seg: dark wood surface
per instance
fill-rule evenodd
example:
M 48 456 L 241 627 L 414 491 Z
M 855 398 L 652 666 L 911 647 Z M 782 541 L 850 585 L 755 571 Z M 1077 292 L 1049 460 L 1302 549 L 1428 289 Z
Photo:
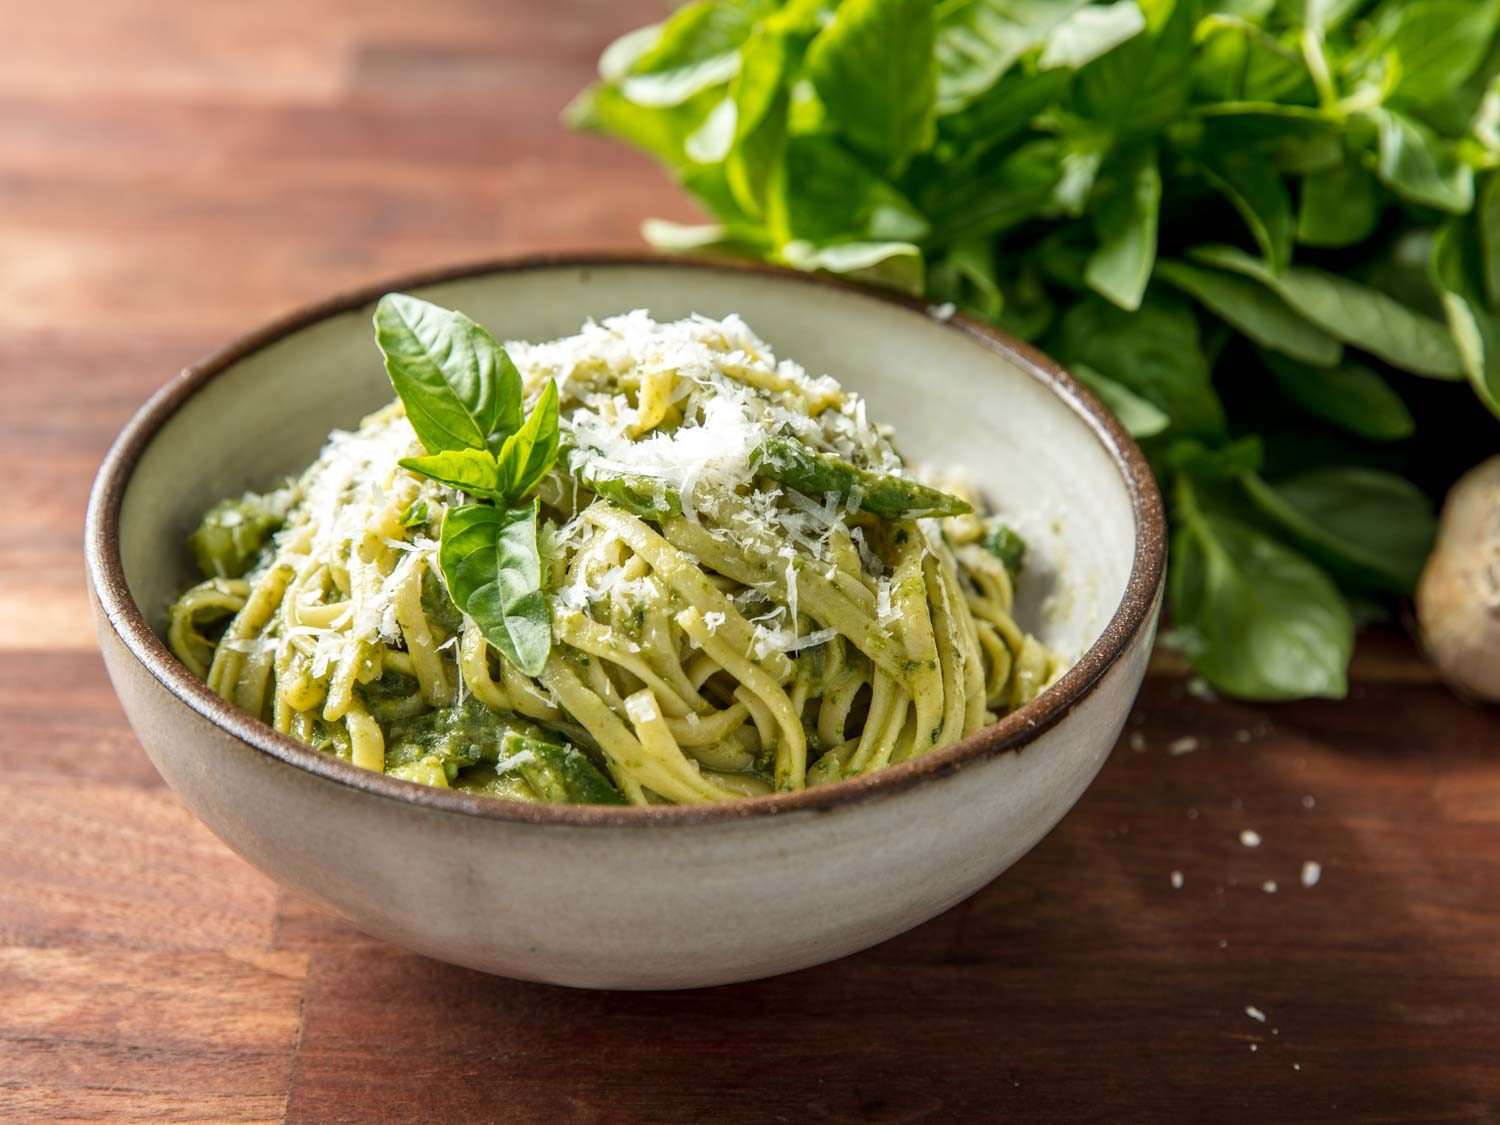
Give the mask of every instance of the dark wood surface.
M 877 1121 L 954 1120 L 1328 1121 L 1481 1120 L 1500 1117 L 1500 722 L 1449 697 L 1395 632 L 1365 639 L 1351 701 L 1262 708 L 1197 698 L 1169 662 L 1155 667 L 1122 744 L 1074 813 L 1010 873 L 948 914 L 862 955 L 781 979 L 691 994 L 588 994 L 485 977 L 379 944 L 277 887 L 229 853 L 163 788 L 123 720 L 93 645 L 78 554 L 85 491 L 103 449 L 132 409 L 175 370 L 231 336 L 308 299 L 400 270 L 529 249 L 635 245 L 641 217 L 691 214 L 644 159 L 563 130 L 556 117 L 609 37 L 656 15 L 651 3 L 337 0 L 78 0 L 62 5 L 0 0 L 7 42 L 0 78 L 0 455 L 0 900 L 0 1119 Z M 1316 887 L 1299 883 L 1307 860 L 1323 865 Z

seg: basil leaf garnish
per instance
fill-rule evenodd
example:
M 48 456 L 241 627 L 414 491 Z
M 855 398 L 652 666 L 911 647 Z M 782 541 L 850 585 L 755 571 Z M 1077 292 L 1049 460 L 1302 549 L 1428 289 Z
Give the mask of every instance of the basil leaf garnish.
M 441 570 L 455 604 L 476 623 L 487 640 L 527 676 L 540 674 L 551 649 L 550 613 L 542 587 L 540 554 L 537 539 L 538 504 L 534 501 L 528 506 L 502 510 L 483 503 L 451 508 L 444 518 L 439 553 Z
M 463 449 L 401 459 L 399 463 L 405 469 L 459 489 L 473 496 L 504 504 L 508 503 L 510 492 L 502 486 L 502 479 L 495 456 L 485 449 Z
M 520 427 L 522 395 L 520 375 L 504 349 L 489 332 L 463 314 L 402 294 L 388 294 L 379 301 L 374 317 L 377 341 L 385 358 L 386 370 L 418 437 L 431 454 L 451 450 L 489 448 Z
M 524 424 L 513 434 L 506 438 L 496 459 L 498 478 L 513 502 L 533 490 L 550 469 L 557 457 L 559 448 L 558 397 L 556 384 L 548 379 L 534 408 Z

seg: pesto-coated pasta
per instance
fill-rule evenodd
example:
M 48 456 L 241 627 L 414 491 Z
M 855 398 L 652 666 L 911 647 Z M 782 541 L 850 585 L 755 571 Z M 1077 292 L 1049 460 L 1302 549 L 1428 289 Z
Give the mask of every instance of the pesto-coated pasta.
M 332 436 L 316 463 L 281 490 L 216 504 L 191 545 L 205 577 L 172 607 L 167 637 L 174 652 L 219 695 L 292 737 L 364 767 L 419 782 L 520 800 L 642 804 L 707 802 L 802 789 L 868 773 L 955 742 L 1030 700 L 1062 672 L 1062 662 L 1012 618 L 1013 585 L 1025 544 L 982 507 L 973 489 L 916 481 L 858 396 L 773 354 L 737 317 L 659 323 L 636 311 L 547 344 L 508 343 L 529 405 L 556 392 L 561 453 L 538 487 L 537 553 L 552 639 L 528 675 L 455 606 L 441 548 L 445 517 L 468 501 L 460 490 L 400 464 L 424 451 L 400 401 Z

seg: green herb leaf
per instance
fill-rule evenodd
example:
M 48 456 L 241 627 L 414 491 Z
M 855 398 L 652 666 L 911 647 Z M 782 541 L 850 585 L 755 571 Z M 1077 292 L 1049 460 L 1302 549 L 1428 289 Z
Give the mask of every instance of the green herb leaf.
M 1475 217 L 1480 255 L 1480 271 L 1483 281 L 1482 290 L 1490 309 L 1500 313 L 1500 173 L 1491 173 L 1480 195 Z
M 1187 304 L 1150 294 L 1134 315 L 1096 298 L 1080 301 L 1062 318 L 1056 343 L 1059 357 L 1067 367 L 1087 366 L 1155 405 L 1170 418 L 1177 432 L 1210 436 L 1221 434 L 1226 426 L 1222 407 L 1211 383 L 1209 365 L 1201 346 L 1197 324 Z
M 1369 112 L 1378 126 L 1379 148 L 1377 175 L 1395 192 L 1414 203 L 1454 213 L 1463 213 L 1471 208 L 1474 196 L 1472 169 L 1466 164 L 1426 126 L 1395 110 L 1377 109 Z
M 1461 87 L 1483 58 L 1495 32 L 1500 5 L 1493 0 L 1418 0 L 1409 3 L 1382 6 L 1384 19 L 1362 54 L 1378 57 L 1393 50 L 1399 59 L 1399 77 L 1391 94 L 1394 99 L 1421 104 L 1433 102 Z
M 1353 623 L 1342 596 L 1326 574 L 1303 556 L 1256 529 L 1233 518 L 1201 509 L 1187 489 L 1188 502 L 1179 502 L 1169 585 L 1175 638 L 1200 674 L 1216 687 L 1241 698 L 1267 700 L 1315 697 L 1342 698 L 1347 692 L 1346 669 L 1353 645 Z
M 832 21 L 814 39 L 807 52 L 806 73 L 818 93 L 832 121 L 853 147 L 875 158 L 886 169 L 899 172 L 913 154 L 931 143 L 934 125 L 935 82 L 933 5 L 931 0 L 841 0 Z
M 1087 6 L 1074 11 L 1053 28 L 1047 37 L 1037 62 L 1043 70 L 1059 68 L 1078 69 L 1107 54 L 1146 29 L 1146 20 L 1135 0 L 1117 0 L 1113 3 Z
M 1306 245 L 1324 247 L 1341 247 L 1356 244 L 1371 235 L 1379 218 L 1381 203 L 1377 182 L 1369 172 L 1353 161 L 1345 161 L 1337 166 L 1305 176 L 1302 183 L 1297 224 L 1297 240 Z
M 919 296 L 924 288 L 925 263 L 920 248 L 910 242 L 843 242 L 822 246 L 798 240 L 782 246 L 782 255 L 787 265 L 809 271 L 826 271 Z
M 1085 364 L 1075 363 L 1070 367 L 1070 373 L 1090 390 L 1108 407 L 1132 437 L 1139 439 L 1155 436 L 1166 430 L 1170 424 L 1170 417 L 1154 404 L 1121 384 L 1102 375 Z
M 1271 485 L 1253 475 L 1241 481 L 1258 509 L 1288 532 L 1302 549 L 1341 578 L 1359 588 L 1372 588 L 1398 594 L 1412 593 L 1435 536 L 1437 523 L 1431 500 L 1417 487 L 1392 474 L 1364 468 L 1333 468 L 1309 472 Z
M 466 449 L 487 449 L 495 435 L 511 433 L 520 423 L 521 378 L 505 351 L 490 333 L 466 316 L 403 294 L 389 294 L 380 300 L 374 318 L 377 341 L 385 358 L 385 367 L 416 434 L 430 453 Z
M 1338 341 L 1295 312 L 1281 299 L 1261 285 L 1240 278 L 1174 261 L 1159 261 L 1156 266 L 1156 275 L 1197 299 L 1201 304 L 1257 343 L 1310 364 L 1325 366 L 1336 364 L 1342 356 L 1342 346 Z
M 756 32 L 741 51 L 741 66 L 729 90 L 735 109 L 734 138 L 725 163 L 725 176 L 737 203 L 750 216 L 759 217 L 763 214 L 770 181 L 780 160 L 785 141 L 790 94 L 785 75 L 793 62 L 792 51 L 787 35 L 765 30 Z
M 1196 0 L 1154 0 L 1147 9 L 1148 30 L 1085 66 L 1077 77 L 1077 106 L 1085 116 L 1108 125 L 1121 136 L 1155 131 L 1180 118 L 1189 102 L 1191 73 L 1190 64 Z
M 1431 270 L 1434 283 L 1438 286 L 1450 330 L 1461 358 L 1464 372 L 1480 398 L 1496 416 L 1500 416 L 1500 315 L 1487 309 L 1482 294 L 1480 244 L 1469 222 L 1450 221 L 1439 234 L 1433 246 Z
M 1260 153 L 1236 149 L 1219 151 L 1208 156 L 1203 171 L 1242 216 L 1272 271 L 1281 272 L 1290 262 L 1295 226 L 1290 198 L 1276 169 Z
M 661 27 L 655 41 L 630 64 L 618 81 L 620 90 L 628 100 L 642 107 L 677 107 L 704 90 L 727 81 L 739 67 L 737 49 L 748 35 L 752 25 L 752 13 L 748 5 L 712 0 L 700 0 L 678 10 Z
M 1085 280 L 1094 290 L 1124 309 L 1133 311 L 1139 307 L 1152 271 L 1156 253 L 1158 217 L 1162 188 L 1155 150 L 1140 149 L 1123 160 L 1116 174 L 1114 190 L 1097 211 L 1096 228 L 1101 243 L 1086 265 Z
M 509 494 L 498 468 L 495 455 L 484 449 L 463 449 L 401 459 L 399 464 L 407 470 L 459 489 L 473 496 L 504 504 Z
M 1057 68 L 1033 73 L 1013 69 L 961 111 L 938 118 L 938 129 L 945 140 L 967 147 L 966 162 L 971 162 L 986 151 L 1011 139 L 1024 130 L 1049 104 L 1054 102 L 1069 84 L 1071 75 L 1067 69 Z
M 1340 276 L 1305 267 L 1295 267 L 1277 275 L 1260 262 L 1233 247 L 1198 247 L 1190 252 L 1197 260 L 1250 277 L 1271 289 L 1291 307 L 1326 332 L 1411 372 L 1442 378 L 1461 377 L 1462 367 L 1454 344 L 1443 325 L 1417 313 L 1380 292 Z
M 1086 6 L 1088 0 L 961 0 L 941 5 L 938 13 L 935 46 L 938 112 L 945 115 L 958 112 L 996 85 L 1005 73 L 1029 51 L 1043 43 L 1050 32 L 1071 15 Z
M 497 475 L 506 498 L 497 502 L 512 507 L 533 490 L 551 468 L 559 450 L 558 395 L 556 383 L 549 379 L 545 382 L 537 403 L 523 425 L 505 441 L 495 459 Z
M 1262 357 L 1282 392 L 1304 411 L 1349 432 L 1373 441 L 1394 441 L 1409 437 L 1415 430 L 1414 420 L 1403 401 L 1382 377 L 1367 367 L 1350 361 L 1334 367 L 1309 366 L 1267 351 Z
M 787 139 L 783 162 L 768 200 L 767 224 L 778 246 L 797 239 L 818 245 L 843 241 L 916 242 L 929 232 L 926 220 L 901 193 L 833 141 L 823 136 L 794 136 Z
M 541 580 L 541 561 L 537 543 L 538 506 L 535 502 L 525 507 L 502 510 L 482 503 L 450 509 L 444 518 L 439 553 L 440 567 L 451 595 L 461 610 L 477 624 L 486 639 L 509 661 L 529 677 L 541 673 L 551 649 L 550 613 Z

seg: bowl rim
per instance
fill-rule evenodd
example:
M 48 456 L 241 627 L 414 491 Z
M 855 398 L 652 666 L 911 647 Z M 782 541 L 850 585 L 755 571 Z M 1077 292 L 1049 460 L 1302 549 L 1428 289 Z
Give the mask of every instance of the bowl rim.
M 835 277 L 792 270 L 756 261 L 699 258 L 642 251 L 590 251 L 501 257 L 412 272 L 313 301 L 237 339 L 186 368 L 154 393 L 127 422 L 103 459 L 90 492 L 85 527 L 85 559 L 90 588 L 110 629 L 133 657 L 175 699 L 265 757 L 375 796 L 432 810 L 499 821 L 587 827 L 691 825 L 741 821 L 808 811 L 822 812 L 896 794 L 1004 752 L 1022 750 L 1078 706 L 1149 625 L 1163 587 L 1167 530 L 1161 496 L 1143 453 L 1111 413 L 1055 361 L 1009 334 L 944 306 Z M 1085 424 L 1110 458 L 1127 489 L 1135 524 L 1135 547 L 1124 594 L 1098 638 L 1062 677 L 1034 700 L 953 745 L 858 778 L 799 791 L 704 805 L 602 806 L 532 804 L 432 787 L 365 770 L 292 740 L 221 699 L 183 665 L 149 625 L 125 583 L 119 536 L 122 501 L 139 460 L 168 420 L 200 389 L 247 357 L 317 323 L 373 304 L 382 294 L 492 275 L 597 268 L 637 268 L 715 272 L 839 291 L 941 324 L 1005 359 L 1056 396 Z

